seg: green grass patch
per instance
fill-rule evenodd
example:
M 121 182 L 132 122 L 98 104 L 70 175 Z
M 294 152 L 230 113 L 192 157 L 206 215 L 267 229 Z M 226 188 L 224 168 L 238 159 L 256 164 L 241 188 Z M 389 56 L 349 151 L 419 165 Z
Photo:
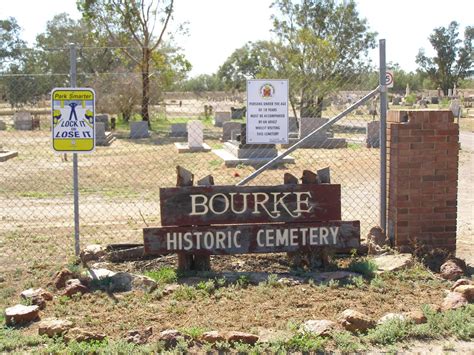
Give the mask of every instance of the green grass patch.
M 170 267 L 163 267 L 157 270 L 145 272 L 145 276 L 152 278 L 155 281 L 160 284 L 169 284 L 177 282 L 178 278 L 176 271 L 176 270 Z
M 360 259 L 352 259 L 348 266 L 348 270 L 354 272 L 359 273 L 368 278 L 372 278 L 375 274 L 377 267 L 376 263 L 372 260 L 367 258 L 364 258 Z

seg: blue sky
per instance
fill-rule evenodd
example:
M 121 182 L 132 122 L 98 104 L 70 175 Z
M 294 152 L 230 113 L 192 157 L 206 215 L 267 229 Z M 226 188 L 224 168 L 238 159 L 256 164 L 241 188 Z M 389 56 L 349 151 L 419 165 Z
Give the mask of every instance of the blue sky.
M 236 48 L 240 47 L 248 41 L 271 39 L 270 0 L 175 0 L 175 23 L 188 22 L 189 36 L 177 38 L 177 42 L 193 65 L 192 75 L 214 72 Z M 378 38 L 385 38 L 387 47 L 387 61 L 398 62 L 405 70 L 416 70 L 415 57 L 420 48 L 425 48 L 430 55 L 430 45 L 427 38 L 435 27 L 446 26 L 454 19 L 461 24 L 461 29 L 468 25 L 474 25 L 474 0 L 358 0 L 358 8 L 361 15 L 367 19 L 371 29 L 379 34 Z M 74 0 L 0 0 L 0 18 L 12 16 L 16 18 L 24 31 L 23 38 L 33 44 L 36 35 L 44 30 L 48 20 L 58 13 L 64 12 L 69 13 L 72 18 L 80 18 Z M 371 53 L 372 60 L 377 63 L 378 49 Z

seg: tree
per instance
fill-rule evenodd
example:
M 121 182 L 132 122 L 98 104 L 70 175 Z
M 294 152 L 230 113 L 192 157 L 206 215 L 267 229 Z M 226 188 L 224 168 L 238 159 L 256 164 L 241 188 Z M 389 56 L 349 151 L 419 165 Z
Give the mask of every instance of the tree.
M 4 65 L 14 61 L 21 57 L 26 46 L 26 44 L 20 37 L 21 28 L 17 23 L 16 19 L 12 17 L 5 19 L 0 21 L 0 69 L 4 70 L 9 65 Z
M 453 20 L 448 27 L 439 27 L 434 29 L 433 33 L 429 36 L 429 40 L 436 53 L 435 57 L 427 57 L 423 49 L 420 50 L 416 58 L 416 62 L 424 73 L 437 85 L 442 89 L 446 96 L 449 90 L 455 85 L 459 85 L 461 80 L 472 76 L 474 72 L 473 67 L 473 52 L 472 43 L 474 36 L 474 27 L 466 27 L 464 35 L 464 41 L 458 38 L 459 36 L 458 30 L 459 24 Z
M 144 0 L 78 0 L 78 8 L 89 22 L 94 24 L 98 31 L 106 31 L 107 34 L 118 43 L 131 43 L 140 48 L 140 54 L 138 55 L 126 47 L 122 48 L 123 53 L 133 62 L 139 66 L 142 79 L 142 89 L 141 116 L 144 121 L 149 121 L 150 83 L 150 64 L 155 53 L 162 43 L 167 27 L 172 15 L 173 11 L 174 0 L 152 0 L 148 1 Z M 161 26 L 156 37 L 155 30 L 158 22 Z
M 273 17 L 273 31 L 276 36 L 276 41 L 250 43 L 234 52 L 219 69 L 219 75 L 241 89 L 245 79 L 252 77 L 283 78 L 290 78 L 290 103 L 296 117 L 298 109 L 301 116 L 312 117 L 321 117 L 323 100 L 328 94 L 343 86 L 344 82 L 353 81 L 362 73 L 367 73 L 370 67 L 367 57 L 368 49 L 375 46 L 375 33 L 369 31 L 366 20 L 359 17 L 354 1 L 341 2 L 333 0 L 303 0 L 299 1 L 283 0 L 275 0 L 272 6 L 276 11 Z

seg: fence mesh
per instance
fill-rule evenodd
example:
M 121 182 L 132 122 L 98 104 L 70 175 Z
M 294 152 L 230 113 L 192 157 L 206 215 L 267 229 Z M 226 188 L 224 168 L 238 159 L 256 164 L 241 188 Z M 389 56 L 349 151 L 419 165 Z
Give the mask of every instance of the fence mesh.
M 181 166 L 194 173 L 195 181 L 212 174 L 216 185 L 234 185 L 256 170 L 255 166 L 285 150 L 288 146 L 243 146 L 246 92 L 164 91 L 161 75 L 150 74 L 150 127 L 140 121 L 142 74 L 123 69 L 112 72 L 84 72 L 83 67 L 105 49 L 89 49 L 80 52 L 78 60 L 77 87 L 93 87 L 96 93 L 97 140 L 99 144 L 94 153 L 79 155 L 80 231 L 81 244 L 142 243 L 142 227 L 160 225 L 160 204 L 159 187 L 176 186 L 176 166 Z M 52 88 L 69 86 L 68 68 L 66 64 L 63 72 L 22 74 L 10 71 L 0 76 L 0 149 L 2 156 L 0 163 L 0 271 L 50 270 L 67 261 L 74 255 L 73 171 L 71 154 L 54 154 L 51 144 L 50 92 Z M 377 124 L 377 101 L 371 100 L 327 130 L 318 134 L 303 147 L 291 153 L 288 161 L 264 172 L 252 181 L 252 185 L 281 185 L 286 171 L 300 178 L 304 169 L 314 171 L 329 166 L 331 171 L 331 182 L 342 185 L 342 208 L 344 220 L 361 220 L 362 236 L 379 221 L 380 153 L 377 142 L 379 130 L 367 127 Z M 304 93 L 312 90 L 313 78 L 289 77 L 290 93 L 290 145 L 310 133 L 369 92 L 361 89 L 361 76 L 354 74 L 333 81 L 324 91 L 324 99 L 305 107 L 302 103 Z M 51 50 L 50 57 L 68 57 L 69 49 Z M 367 89 L 374 89 L 375 83 L 364 83 Z

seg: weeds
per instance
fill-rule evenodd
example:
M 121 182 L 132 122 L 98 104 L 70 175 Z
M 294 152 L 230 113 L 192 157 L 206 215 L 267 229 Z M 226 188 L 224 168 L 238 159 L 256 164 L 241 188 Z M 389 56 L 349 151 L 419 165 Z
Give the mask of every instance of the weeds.
M 155 271 L 149 271 L 145 272 L 145 276 L 149 277 L 155 281 L 160 284 L 169 284 L 177 282 L 178 278 L 175 269 L 174 269 L 170 267 L 163 267 Z
M 372 278 L 375 274 L 376 269 L 377 271 L 377 266 L 375 262 L 373 260 L 366 258 L 365 258 L 358 260 L 353 258 L 348 266 L 349 270 L 363 275 L 363 276 L 367 278 Z

